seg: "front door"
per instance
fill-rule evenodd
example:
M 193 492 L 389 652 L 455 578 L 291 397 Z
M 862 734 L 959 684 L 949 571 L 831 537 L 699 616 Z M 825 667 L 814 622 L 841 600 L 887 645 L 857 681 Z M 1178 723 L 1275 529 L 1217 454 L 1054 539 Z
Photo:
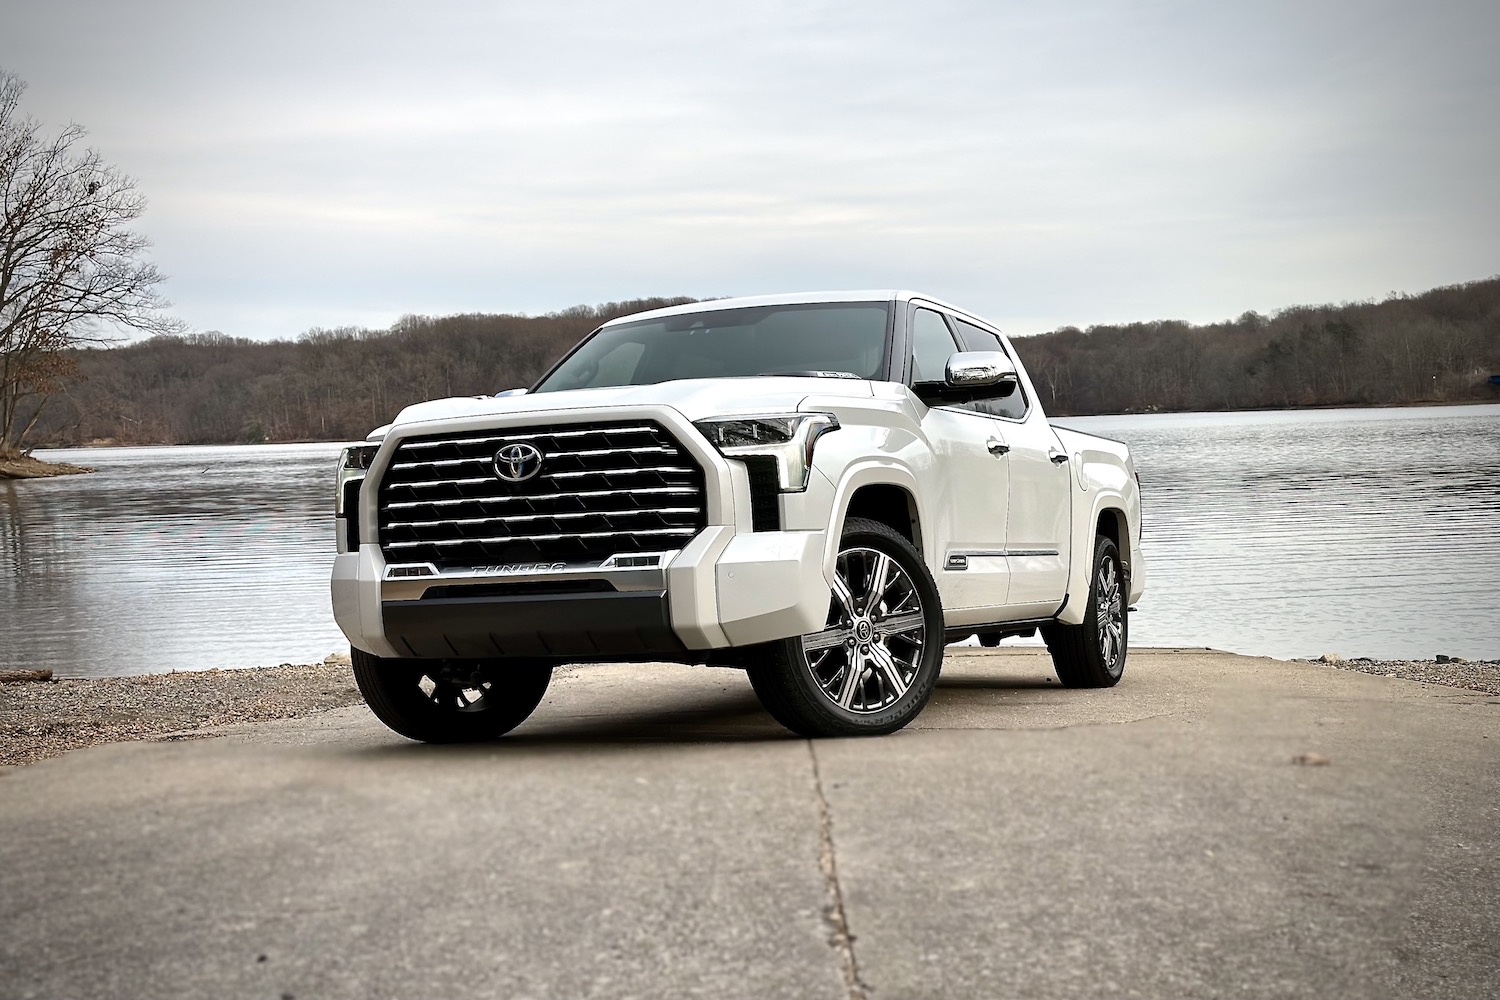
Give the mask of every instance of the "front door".
M 1068 578 L 1074 486 L 1070 457 L 1062 454 L 1059 442 L 1040 409 L 1031 402 L 1025 385 L 1019 385 L 1009 396 L 980 402 L 977 407 L 995 418 L 997 433 L 1007 447 L 1008 501 L 1006 548 L 1010 574 L 1007 618 L 1046 617 L 1056 612 L 1065 595 Z M 999 334 L 958 317 L 950 318 L 965 351 L 1000 351 L 1015 359 Z
M 929 481 L 934 486 L 932 512 L 941 518 L 934 536 L 942 540 L 942 546 L 934 555 L 934 571 L 948 624 L 957 625 L 993 620 L 993 615 L 985 612 L 1005 605 L 1011 570 L 1005 554 L 1009 476 L 1007 464 L 996 449 L 998 438 L 995 418 L 970 406 L 940 406 L 930 408 L 921 422 L 936 460 Z M 942 380 L 948 358 L 959 350 L 945 318 L 934 310 L 917 307 L 911 316 L 911 381 Z

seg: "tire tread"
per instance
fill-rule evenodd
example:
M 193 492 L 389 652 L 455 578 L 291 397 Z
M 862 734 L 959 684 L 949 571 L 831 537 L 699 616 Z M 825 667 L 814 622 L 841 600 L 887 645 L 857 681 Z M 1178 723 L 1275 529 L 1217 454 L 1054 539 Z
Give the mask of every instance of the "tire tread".
M 405 684 L 399 675 L 410 671 L 418 661 L 385 659 L 352 647 L 351 658 L 356 685 L 373 714 L 391 730 L 409 739 L 429 743 L 481 742 L 498 738 L 524 722 L 540 703 L 550 682 L 551 666 L 527 662 L 504 666 L 493 678 L 491 692 L 498 700 L 494 707 L 470 714 L 439 711 L 419 693 L 415 683 Z
M 1112 674 L 1104 662 L 1097 640 L 1098 588 L 1098 568 L 1103 559 L 1112 558 L 1118 570 L 1124 571 L 1115 543 L 1107 536 L 1099 535 L 1095 542 L 1087 610 L 1083 622 L 1078 625 L 1058 623 L 1042 627 L 1041 634 L 1052 659 L 1055 671 L 1062 685 L 1069 688 L 1101 688 L 1115 686 L 1123 675 L 1128 649 L 1128 614 L 1125 634 L 1122 638 L 1120 671 Z

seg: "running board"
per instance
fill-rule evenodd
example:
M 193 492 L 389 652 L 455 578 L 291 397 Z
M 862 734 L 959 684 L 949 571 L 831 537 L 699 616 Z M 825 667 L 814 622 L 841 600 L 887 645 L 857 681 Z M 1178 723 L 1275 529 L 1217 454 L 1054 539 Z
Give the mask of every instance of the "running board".
M 1047 625 L 1055 624 L 1055 618 L 1043 618 L 945 628 L 945 643 L 954 643 L 982 633 L 997 633 L 1001 638 L 1025 635 Z

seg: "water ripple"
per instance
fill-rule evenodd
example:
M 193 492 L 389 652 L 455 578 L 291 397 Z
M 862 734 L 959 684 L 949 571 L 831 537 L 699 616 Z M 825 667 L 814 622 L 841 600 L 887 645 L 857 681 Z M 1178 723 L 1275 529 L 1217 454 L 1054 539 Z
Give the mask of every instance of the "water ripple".
M 1149 589 L 1131 626 L 1138 644 L 1203 645 L 1277 656 L 1305 656 L 1333 650 L 1346 656 L 1429 657 L 1441 653 L 1479 658 L 1500 658 L 1500 619 L 1493 594 L 1500 577 L 1500 405 L 1418 409 L 1097 417 L 1064 422 L 1131 443 L 1141 474 L 1147 511 L 1143 535 L 1149 566 Z

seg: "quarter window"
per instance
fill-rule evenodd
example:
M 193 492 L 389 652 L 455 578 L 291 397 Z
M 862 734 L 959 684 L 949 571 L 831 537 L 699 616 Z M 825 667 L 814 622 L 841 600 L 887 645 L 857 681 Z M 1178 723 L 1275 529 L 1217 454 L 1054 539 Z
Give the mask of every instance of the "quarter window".
M 917 309 L 912 324 L 912 383 L 925 382 L 941 382 L 946 378 L 946 362 L 957 350 L 956 344 L 944 318 L 940 314 L 928 309 Z

